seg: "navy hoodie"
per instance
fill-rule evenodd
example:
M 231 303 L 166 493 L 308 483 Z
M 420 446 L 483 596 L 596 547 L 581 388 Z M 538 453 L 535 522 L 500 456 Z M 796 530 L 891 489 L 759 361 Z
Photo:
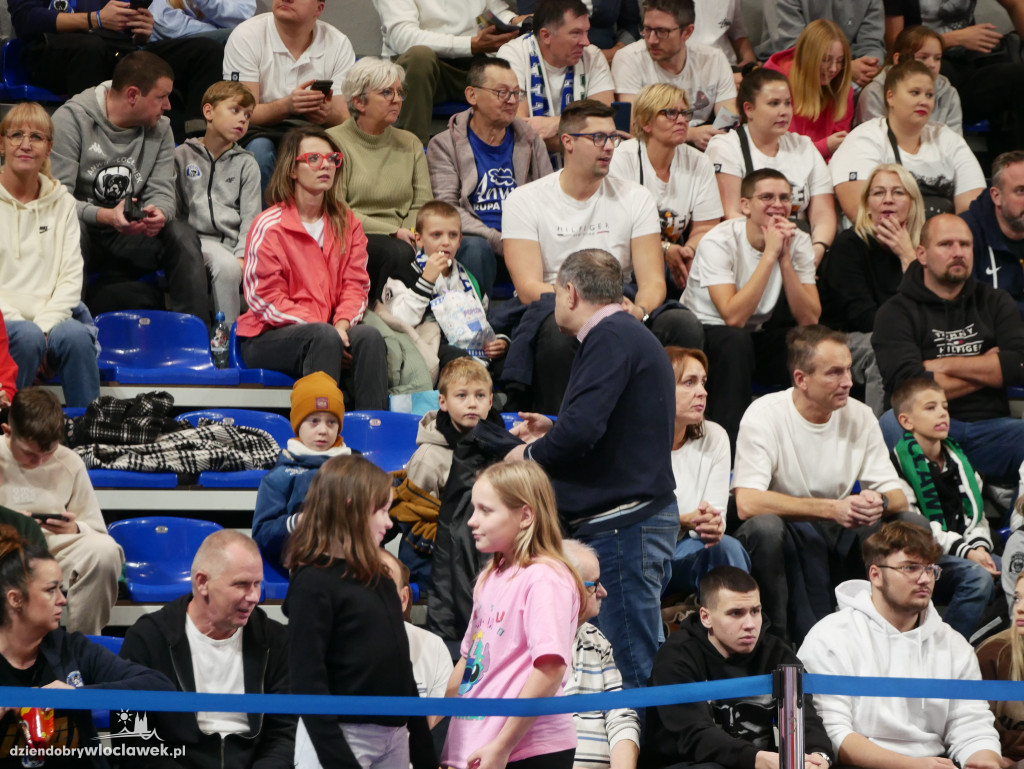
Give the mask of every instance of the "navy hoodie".
M 1005 290 L 1014 298 L 1024 317 L 1024 270 L 1016 253 L 1008 247 L 1006 238 L 999 226 L 990 192 L 987 188 L 972 202 L 967 211 L 960 215 L 970 227 L 973 237 L 974 263 L 974 278 L 980 282 Z

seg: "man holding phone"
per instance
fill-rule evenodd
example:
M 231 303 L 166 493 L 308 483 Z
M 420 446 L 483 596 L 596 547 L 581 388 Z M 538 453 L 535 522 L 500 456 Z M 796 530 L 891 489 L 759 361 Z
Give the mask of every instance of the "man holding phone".
M 180 143 L 185 138 L 185 121 L 192 119 L 202 119 L 201 98 L 206 89 L 220 78 L 223 48 L 216 40 L 200 37 L 191 37 L 150 42 L 154 21 L 149 9 L 152 0 L 8 0 L 8 6 L 17 36 L 25 41 L 22 54 L 22 61 L 34 84 L 59 94 L 75 94 L 110 79 L 118 58 L 140 47 L 159 56 L 169 63 L 176 75 L 170 118 L 176 141 Z

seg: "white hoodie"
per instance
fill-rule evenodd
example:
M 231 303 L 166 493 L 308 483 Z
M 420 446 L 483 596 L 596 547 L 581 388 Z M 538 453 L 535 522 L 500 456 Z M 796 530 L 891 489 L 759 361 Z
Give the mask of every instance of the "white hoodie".
M 0 184 L 0 308 L 6 321 L 25 320 L 34 322 L 44 333 L 48 333 L 55 325 L 71 317 L 72 309 L 80 303 L 83 281 L 83 260 L 80 248 L 80 232 L 75 200 L 63 185 L 40 173 L 40 193 L 36 200 L 23 205 Z
M 902 633 L 881 616 L 871 601 L 871 584 L 863 579 L 841 583 L 835 590 L 840 610 L 817 623 L 808 634 L 798 653 L 808 673 L 855 676 L 981 680 L 979 667 L 973 649 L 961 635 L 944 623 L 930 603 L 918 627 Z M 989 750 L 1000 754 L 1000 742 L 986 701 L 907 698 L 903 697 L 856 697 L 832 695 L 814 695 L 814 703 L 838 755 L 840 744 L 855 731 L 881 747 L 911 757 L 947 756 L 962 765 L 978 750 Z

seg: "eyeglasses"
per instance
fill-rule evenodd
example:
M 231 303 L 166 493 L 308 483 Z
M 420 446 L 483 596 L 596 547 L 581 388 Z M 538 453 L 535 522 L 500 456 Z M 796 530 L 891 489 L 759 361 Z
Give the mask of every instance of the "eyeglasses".
M 574 137 L 587 137 L 591 139 L 596 148 L 603 148 L 607 142 L 611 141 L 613 147 L 618 147 L 622 140 L 621 136 L 617 134 L 612 134 L 601 132 L 594 132 L 592 133 L 569 133 L 568 135 Z
M 15 146 L 21 145 L 26 138 L 30 145 L 38 145 L 50 141 L 49 137 L 47 137 L 37 132 L 26 133 L 22 131 L 13 131 L 6 134 L 6 138 Z
M 493 93 L 500 102 L 506 102 L 515 101 L 517 102 L 523 98 L 525 94 L 523 90 L 517 88 L 513 90 L 503 89 L 497 89 L 481 86 L 477 86 L 477 88 Z
M 382 97 L 389 101 L 404 100 L 407 96 L 407 92 L 403 89 L 385 88 L 377 91 Z
M 793 197 L 789 194 L 783 194 L 761 193 L 753 197 L 766 205 L 769 205 L 776 201 L 784 205 L 790 205 Z
M 583 581 L 584 586 L 591 595 L 596 595 L 601 585 L 600 579 L 592 581 Z
M 325 160 L 336 168 L 340 168 L 343 161 L 343 153 L 339 152 L 334 152 L 326 155 L 314 152 L 310 152 L 295 157 L 295 163 L 304 162 L 310 167 L 314 169 L 321 168 Z
M 667 28 L 659 27 L 659 28 L 644 26 L 640 29 L 642 38 L 646 39 L 653 34 L 657 40 L 663 40 L 670 34 L 675 31 L 678 31 L 682 27 Z
M 694 109 L 681 109 L 670 108 L 668 109 L 663 109 L 658 111 L 658 114 L 664 115 L 670 122 L 675 122 L 681 117 L 688 121 L 692 119 L 694 113 Z
M 898 566 L 890 566 L 882 564 L 877 564 L 881 568 L 885 568 L 900 571 L 907 577 L 913 580 L 918 579 L 925 571 L 937 581 L 940 577 L 942 572 L 942 568 L 935 564 L 910 563 Z

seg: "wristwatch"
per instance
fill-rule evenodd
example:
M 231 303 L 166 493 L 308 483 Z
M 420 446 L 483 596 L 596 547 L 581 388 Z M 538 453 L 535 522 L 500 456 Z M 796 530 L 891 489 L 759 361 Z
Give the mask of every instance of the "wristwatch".
M 825 760 L 826 764 L 826 769 L 832 766 L 832 760 L 826 753 L 822 752 L 818 752 L 817 755 L 821 756 Z

